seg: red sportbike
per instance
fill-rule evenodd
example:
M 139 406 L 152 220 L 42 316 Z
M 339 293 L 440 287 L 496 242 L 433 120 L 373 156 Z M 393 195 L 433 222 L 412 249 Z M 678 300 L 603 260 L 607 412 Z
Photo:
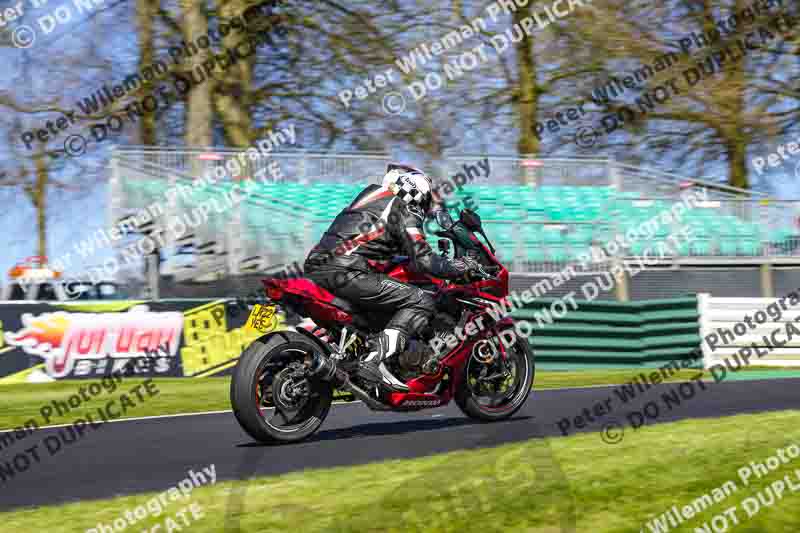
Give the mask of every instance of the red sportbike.
M 436 302 L 436 314 L 420 338 L 410 339 L 404 352 L 389 358 L 387 364 L 395 375 L 407 384 L 409 391 L 401 392 L 361 379 L 356 372 L 361 358 L 369 352 L 371 342 L 384 328 L 390 317 L 359 309 L 356 303 L 345 302 L 305 278 L 264 280 L 268 304 L 299 314 L 314 325 L 271 332 L 254 341 L 243 353 L 233 373 L 230 392 L 233 411 L 241 426 L 257 441 L 298 441 L 311 435 L 321 426 L 329 411 L 335 390 L 349 391 L 373 410 L 412 411 L 443 406 L 453 400 L 466 415 L 486 422 L 508 418 L 521 408 L 530 393 L 534 377 L 534 356 L 526 339 L 506 332 L 514 327 L 513 319 L 502 315 L 494 305 L 508 294 L 508 271 L 500 263 L 482 229 L 479 217 L 471 210 L 462 210 L 457 223 L 443 210 L 436 217 L 443 231 L 436 231 L 442 256 L 447 255 L 452 241 L 456 258 L 468 254 L 482 265 L 481 270 L 459 283 L 418 274 L 407 268 L 407 258 L 396 258 L 386 271 L 389 276 L 429 291 Z M 477 238 L 476 233 L 482 234 L 485 244 Z

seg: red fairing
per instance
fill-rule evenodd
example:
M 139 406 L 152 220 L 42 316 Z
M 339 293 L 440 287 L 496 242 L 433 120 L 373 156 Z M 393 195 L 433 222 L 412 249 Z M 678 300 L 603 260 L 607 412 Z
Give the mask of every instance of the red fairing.
M 472 284 L 477 287 L 499 287 L 503 296 L 508 295 L 508 271 L 500 262 L 484 243 L 479 240 L 474 234 L 470 234 L 470 239 L 477 244 L 480 245 L 485 252 L 497 266 L 501 268 L 497 275 L 499 282 L 490 280 L 479 282 Z
M 262 280 L 268 295 L 276 290 L 300 297 L 306 315 L 318 323 L 328 323 L 332 322 L 347 323 L 352 323 L 352 316 L 348 313 L 331 304 L 335 297 L 332 293 L 317 285 L 311 280 L 303 278 L 280 279 L 272 278 Z
M 303 305 L 304 312 L 315 321 L 321 324 L 328 324 L 333 323 L 348 324 L 352 322 L 352 316 L 348 313 L 328 303 L 317 301 L 306 301 Z
M 389 404 L 394 407 L 400 409 L 413 410 L 436 407 L 446 405 L 450 400 L 450 394 L 441 395 L 427 394 L 412 392 L 405 393 L 399 392 L 394 392 L 389 394 Z
M 508 285 L 508 280 L 509 278 L 507 269 L 501 265 L 501 269 L 496 276 L 499 280 L 487 280 L 477 281 L 469 284 L 469 287 L 473 287 L 477 289 L 488 288 L 499 288 L 499 297 L 485 293 L 476 295 L 488 299 L 501 299 L 509 294 Z
M 266 289 L 275 288 L 280 288 L 285 292 L 324 302 L 332 302 L 335 296 L 328 291 L 320 287 L 310 280 L 305 278 L 298 278 L 280 279 L 273 278 L 261 280 Z
M 501 271 L 499 274 L 500 284 L 503 294 L 507 296 L 509 293 L 509 272 L 505 267 L 501 267 Z

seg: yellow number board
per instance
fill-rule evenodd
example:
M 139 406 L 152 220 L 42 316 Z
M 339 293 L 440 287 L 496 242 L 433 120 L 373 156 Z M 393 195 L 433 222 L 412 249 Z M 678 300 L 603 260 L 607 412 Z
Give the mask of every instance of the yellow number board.
M 275 314 L 276 309 L 274 305 L 269 305 L 255 304 L 249 316 L 245 326 L 245 329 L 253 330 L 265 333 L 272 331 L 277 325 L 277 318 Z

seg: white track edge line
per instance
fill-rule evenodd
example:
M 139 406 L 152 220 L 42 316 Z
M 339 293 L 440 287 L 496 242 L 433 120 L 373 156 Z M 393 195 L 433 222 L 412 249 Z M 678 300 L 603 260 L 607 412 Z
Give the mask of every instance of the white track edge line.
M 133 417 L 93 422 L 92 425 L 99 425 L 113 423 L 159 419 L 168 418 L 217 414 L 232 413 L 231 409 L 223 410 L 186 413 L 180 413 L 161 415 L 154 415 L 138 417 Z M 0 429 L 0 433 L 7 433 L 22 430 L 26 432 L 55 428 L 60 428 L 73 426 L 76 423 L 73 423 L 42 426 L 35 428 L 20 427 L 13 429 Z M 353 401 L 341 401 L 331 402 L 334 404 L 344 404 L 361 403 L 360 399 Z

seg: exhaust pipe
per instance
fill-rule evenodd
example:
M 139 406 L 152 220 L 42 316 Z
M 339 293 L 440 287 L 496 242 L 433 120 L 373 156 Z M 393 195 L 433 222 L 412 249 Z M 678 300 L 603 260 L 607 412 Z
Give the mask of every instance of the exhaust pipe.
M 366 392 L 351 382 L 347 373 L 337 367 L 336 361 L 331 358 L 315 352 L 314 360 L 308 371 L 309 378 L 328 382 L 335 388 L 347 390 L 367 405 L 372 410 L 381 411 L 392 410 L 390 407 L 372 397 Z
M 349 381 L 347 373 L 337 367 L 336 361 L 316 351 L 310 367 L 307 372 L 308 377 L 312 379 L 331 383 L 335 388 L 339 388 Z
M 352 393 L 371 409 L 377 411 L 385 411 L 392 410 L 392 408 L 377 400 L 350 381 L 348 376 L 346 383 L 344 384 L 344 388 Z

